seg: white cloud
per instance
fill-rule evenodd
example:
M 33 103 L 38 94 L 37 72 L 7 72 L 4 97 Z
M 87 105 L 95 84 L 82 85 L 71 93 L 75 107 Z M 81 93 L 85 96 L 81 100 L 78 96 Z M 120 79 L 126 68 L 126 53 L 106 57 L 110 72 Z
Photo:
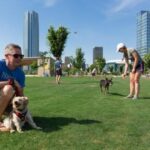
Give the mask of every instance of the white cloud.
M 46 7 L 50 7 L 55 5 L 58 1 L 59 0 L 44 0 L 44 4 Z
M 34 0 L 37 2 L 41 3 L 46 7 L 51 7 L 55 5 L 58 1 L 61 1 L 59 0 Z
M 122 11 L 129 8 L 133 8 L 141 3 L 145 1 L 146 0 L 117 0 L 116 4 L 115 5 L 111 10 L 112 13 L 114 13 Z

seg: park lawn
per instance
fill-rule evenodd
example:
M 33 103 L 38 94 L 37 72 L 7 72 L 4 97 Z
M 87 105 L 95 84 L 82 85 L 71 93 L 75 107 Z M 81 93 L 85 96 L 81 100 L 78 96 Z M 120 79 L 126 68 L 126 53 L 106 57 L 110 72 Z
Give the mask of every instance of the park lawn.
M 140 99 L 135 101 L 131 100 L 127 100 L 123 98 L 128 94 L 129 88 L 129 79 L 123 80 L 118 77 L 113 79 L 114 84 L 110 88 L 110 95 L 105 95 L 100 92 L 99 85 L 99 76 L 95 79 L 90 77 L 62 77 L 62 84 L 56 86 L 54 78 L 27 77 L 25 91 L 25 95 L 29 97 L 29 108 L 35 121 L 44 130 L 37 130 L 30 128 L 27 124 L 23 134 L 16 133 L 12 134 L 8 133 L 0 133 L 0 149 L 7 150 L 21 150 L 19 149 L 28 150 L 149 150 L 150 148 L 150 83 L 150 79 L 141 79 L 141 92 Z

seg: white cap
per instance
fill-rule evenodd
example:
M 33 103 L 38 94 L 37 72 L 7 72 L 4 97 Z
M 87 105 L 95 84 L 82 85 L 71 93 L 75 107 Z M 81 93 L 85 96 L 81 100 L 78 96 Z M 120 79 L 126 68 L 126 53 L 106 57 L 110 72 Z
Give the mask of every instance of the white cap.
M 123 43 L 118 43 L 117 46 L 116 52 L 119 52 L 120 48 L 126 47 L 127 46 Z

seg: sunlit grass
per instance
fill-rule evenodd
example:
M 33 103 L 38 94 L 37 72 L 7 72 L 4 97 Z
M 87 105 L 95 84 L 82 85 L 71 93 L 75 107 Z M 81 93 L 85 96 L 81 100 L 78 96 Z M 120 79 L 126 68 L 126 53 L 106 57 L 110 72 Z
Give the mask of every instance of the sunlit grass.
M 56 86 L 54 78 L 27 78 L 25 91 L 25 95 L 30 98 L 29 108 L 33 116 L 36 123 L 44 129 L 40 131 L 35 130 L 27 126 L 23 134 L 16 133 L 12 134 L 8 133 L 0 133 L 0 149 L 21 150 L 19 149 L 29 150 L 80 150 L 99 150 L 103 149 L 108 150 L 148 150 L 150 146 L 150 95 L 149 90 L 150 84 L 150 80 L 146 79 L 142 79 L 141 84 L 141 92 L 140 99 L 136 101 L 126 100 L 122 97 L 127 96 L 129 89 L 128 85 L 129 79 L 123 80 L 119 78 L 113 78 L 114 83 L 110 89 L 110 95 L 105 95 L 100 93 L 99 84 L 99 78 L 95 79 L 88 77 L 71 78 L 64 77 L 62 80 L 62 84 Z

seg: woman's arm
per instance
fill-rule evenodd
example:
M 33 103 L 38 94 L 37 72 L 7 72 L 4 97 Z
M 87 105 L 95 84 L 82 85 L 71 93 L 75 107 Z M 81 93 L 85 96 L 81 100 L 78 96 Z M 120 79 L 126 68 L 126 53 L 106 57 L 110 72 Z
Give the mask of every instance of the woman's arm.
M 124 73 L 122 75 L 123 80 L 127 74 L 127 73 L 129 66 L 129 62 L 128 57 L 124 57 L 125 61 L 125 66 Z
M 136 69 L 136 67 L 138 63 L 139 58 L 137 52 L 135 50 L 132 54 L 132 55 L 134 59 L 133 68 L 132 69 L 132 73 L 135 73 Z
M 125 59 L 125 67 L 124 74 L 127 75 L 128 67 L 129 67 L 129 63 L 128 59 Z

